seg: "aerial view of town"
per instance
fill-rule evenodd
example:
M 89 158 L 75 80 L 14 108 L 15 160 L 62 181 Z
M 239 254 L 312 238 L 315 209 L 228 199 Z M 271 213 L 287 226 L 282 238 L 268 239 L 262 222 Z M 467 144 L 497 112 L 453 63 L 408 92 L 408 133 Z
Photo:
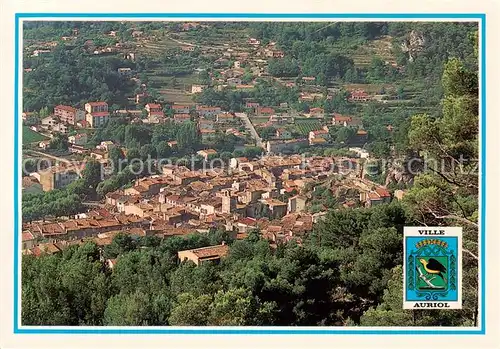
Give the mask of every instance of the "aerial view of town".
M 22 37 L 22 154 L 21 295 L 22 325 L 67 326 L 476 326 L 478 321 L 478 23 L 462 22 L 328 22 L 24 21 Z M 404 226 L 454 226 L 463 227 L 463 307 L 456 310 L 403 310 L 403 230 Z

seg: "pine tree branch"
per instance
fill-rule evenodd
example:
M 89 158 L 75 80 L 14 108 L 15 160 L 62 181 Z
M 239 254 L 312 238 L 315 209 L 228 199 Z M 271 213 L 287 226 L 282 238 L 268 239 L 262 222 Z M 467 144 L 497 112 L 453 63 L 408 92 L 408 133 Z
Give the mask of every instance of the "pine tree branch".
M 434 212 L 430 210 L 429 209 L 429 213 L 430 213 L 437 219 L 451 219 L 456 220 L 475 227 L 476 228 L 478 228 L 478 224 L 466 218 L 458 216 L 453 214 L 443 215 L 438 215 Z
M 479 260 L 478 256 L 471 252 L 470 250 L 463 248 L 462 251 L 468 254 L 474 258 L 475 260 Z

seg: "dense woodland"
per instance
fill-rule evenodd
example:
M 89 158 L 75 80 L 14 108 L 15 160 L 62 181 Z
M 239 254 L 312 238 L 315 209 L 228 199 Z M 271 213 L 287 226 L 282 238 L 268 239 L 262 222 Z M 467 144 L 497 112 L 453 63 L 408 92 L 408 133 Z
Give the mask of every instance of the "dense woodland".
M 403 201 L 372 208 L 339 209 L 333 201 L 324 222 L 316 224 L 301 246 L 291 243 L 273 249 L 255 231 L 245 240 L 232 241 L 228 233 L 217 229 L 206 233 L 160 240 L 156 237 L 134 238 L 120 234 L 102 252 L 92 243 L 66 249 L 61 254 L 38 257 L 24 256 L 22 262 L 22 321 L 24 325 L 293 325 L 428 326 L 469 326 L 478 324 L 478 101 L 477 52 L 474 48 L 475 27 L 466 23 L 325 23 L 283 24 L 256 23 L 250 26 L 251 34 L 265 41 L 276 40 L 280 48 L 291 55 L 288 62 L 272 62 L 276 75 L 295 75 L 298 66 L 301 74 L 325 75 L 325 80 L 360 81 L 390 80 L 400 84 L 402 95 L 411 85 L 428 84 L 418 105 L 391 109 L 371 104 L 356 109 L 372 136 L 370 150 L 383 157 L 390 153 L 389 144 L 401 156 L 419 155 L 423 159 L 436 161 L 416 175 Z M 430 310 L 402 310 L 402 231 L 404 225 L 458 225 L 464 227 L 463 282 L 463 309 L 450 311 Z M 121 85 L 112 71 L 117 63 L 110 58 L 94 63 L 77 49 L 55 55 L 57 61 L 39 67 L 36 79 L 26 76 L 25 87 L 34 91 L 24 99 L 25 107 L 39 110 L 49 101 L 79 103 L 88 98 L 109 98 L 117 104 L 128 92 L 128 85 Z M 147 127 L 127 124 L 118 119 L 96 133 L 92 141 L 115 140 L 130 148 L 127 155 L 181 158 L 197 148 L 200 139 L 193 124 Z M 101 195 L 130 183 L 136 177 L 126 170 L 101 183 L 98 163 L 89 162 L 82 178 L 65 189 L 23 198 L 23 220 L 77 211 L 83 200 Z M 403 72 L 380 69 L 380 62 L 374 61 L 368 70 L 354 72 L 349 56 L 353 45 L 361 45 L 380 35 L 390 35 L 402 41 L 411 29 L 425 33 L 427 45 L 411 63 L 404 52 L 396 52 L 397 61 L 406 68 Z M 225 240 L 230 246 L 230 255 L 219 264 L 207 264 L 197 267 L 191 262 L 178 263 L 176 251 L 220 243 Z M 266 104 L 297 100 L 294 89 L 286 91 L 262 81 L 251 96 Z M 27 38 L 40 39 L 65 34 L 75 26 L 62 23 L 55 25 L 34 22 L 26 32 Z M 209 90 L 198 99 L 203 103 L 215 103 L 238 111 L 245 96 Z M 257 156 L 258 149 L 248 148 L 245 153 L 235 151 L 221 138 L 216 146 L 227 156 Z M 88 35 L 100 32 L 109 23 L 77 24 Z M 332 112 L 352 111 L 353 106 L 340 98 L 332 100 Z M 63 75 L 55 72 L 72 71 L 75 61 L 89 74 Z M 196 35 L 208 37 L 224 29 L 218 24 Z M 117 264 L 111 272 L 101 258 L 117 258 Z M 142 30 L 156 30 L 162 23 L 141 23 Z M 166 149 L 164 141 L 176 138 L 179 149 Z M 396 125 L 396 132 L 390 135 L 384 131 L 387 124 Z M 127 35 L 127 24 L 123 24 L 118 36 Z M 115 162 L 125 155 L 117 153 L 109 155 Z M 319 193 L 322 200 L 329 200 L 328 190 Z M 87 89 L 68 89 L 76 82 Z M 241 23 L 229 23 L 226 28 L 238 28 Z M 419 103 L 429 108 L 417 109 Z M 57 89 L 41 87 L 58 85 Z

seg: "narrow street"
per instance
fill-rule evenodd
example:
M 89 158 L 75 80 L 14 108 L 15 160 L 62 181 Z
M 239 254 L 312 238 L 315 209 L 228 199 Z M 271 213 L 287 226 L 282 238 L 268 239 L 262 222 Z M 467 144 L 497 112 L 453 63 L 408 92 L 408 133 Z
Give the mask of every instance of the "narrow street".
M 265 145 L 255 129 L 255 128 L 249 119 L 246 113 L 235 113 L 236 116 L 242 120 L 245 127 L 250 133 L 252 137 L 253 138 L 254 138 L 256 142 L 256 146 L 263 148 L 265 148 Z

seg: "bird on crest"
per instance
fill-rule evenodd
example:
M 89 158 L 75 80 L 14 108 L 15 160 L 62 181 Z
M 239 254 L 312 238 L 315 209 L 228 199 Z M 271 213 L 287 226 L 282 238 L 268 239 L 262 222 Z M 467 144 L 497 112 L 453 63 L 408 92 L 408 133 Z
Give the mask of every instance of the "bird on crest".
M 446 267 L 440 263 L 440 262 L 433 258 L 429 258 L 428 260 L 421 258 L 419 260 L 422 265 L 427 273 L 440 276 L 443 280 L 445 283 L 446 281 L 446 277 L 442 273 L 446 273 Z

